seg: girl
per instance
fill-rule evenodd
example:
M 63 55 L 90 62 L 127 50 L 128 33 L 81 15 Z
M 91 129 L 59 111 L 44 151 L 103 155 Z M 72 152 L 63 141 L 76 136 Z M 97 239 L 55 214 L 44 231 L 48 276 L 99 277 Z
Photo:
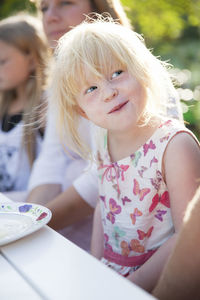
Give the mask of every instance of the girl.
M 62 147 L 55 130 L 53 113 L 49 112 L 46 133 L 44 138 L 43 149 L 38 159 L 34 165 L 29 184 L 29 189 L 31 192 L 27 200 L 29 202 L 34 202 L 44 204 L 51 200 L 64 189 L 71 185 L 74 179 L 81 174 L 86 164 L 80 157 L 76 157 L 76 161 L 62 151 Z M 130 27 L 129 21 L 121 5 L 119 0 L 74 0 L 70 1 L 56 0 L 33 0 L 37 7 L 39 17 L 41 17 L 45 34 L 48 40 L 49 45 L 53 51 L 59 38 L 65 33 L 85 19 L 86 15 L 91 13 L 94 11 L 101 14 L 107 12 L 115 19 L 116 17 L 122 25 Z M 91 206 L 86 204 L 93 202 L 92 198 L 92 194 L 97 193 L 97 185 L 91 185 L 91 190 L 88 194 L 86 202 L 80 198 L 78 193 L 75 195 L 81 203 L 86 205 L 91 213 Z M 72 194 L 68 194 L 63 197 L 71 202 Z M 84 131 L 88 133 L 88 129 Z
M 26 201 L 43 204 L 46 204 L 53 199 L 53 205 L 49 206 L 53 213 L 53 222 L 49 225 L 56 229 L 64 229 L 61 233 L 79 246 L 89 251 L 90 247 L 90 240 L 92 225 L 92 218 L 93 208 L 96 204 L 98 197 L 98 185 L 96 173 L 87 174 L 83 171 L 87 164 L 87 162 L 76 155 L 74 159 L 64 151 L 55 128 L 54 112 L 49 111 L 42 150 L 34 165 L 29 182 L 29 188 L 30 192 Z M 58 39 L 65 33 L 85 19 L 85 15 L 89 14 L 93 11 L 100 13 L 109 12 L 112 17 L 118 19 L 120 23 L 126 26 L 130 26 L 129 22 L 121 5 L 119 0 L 74 0 L 70 1 L 56 0 L 35 0 L 39 14 L 42 20 L 44 30 L 50 46 L 53 51 Z M 89 138 L 89 134 L 88 122 L 86 119 L 81 126 L 81 132 Z M 59 208 L 61 202 L 61 211 L 57 211 Z M 85 217 L 90 215 L 89 220 Z M 77 223 L 73 226 L 68 226 L 75 223 Z
M 81 115 L 90 120 L 99 127 L 97 137 L 97 160 L 99 176 L 99 202 L 95 214 L 92 244 L 92 253 L 103 261 L 108 266 L 147 290 L 151 291 L 157 280 L 173 246 L 182 221 L 183 213 L 187 203 L 192 197 L 198 185 L 200 157 L 199 144 L 191 132 L 180 122 L 163 116 L 165 109 L 164 105 L 170 80 L 165 64 L 160 61 L 146 48 L 140 35 L 118 24 L 100 18 L 96 22 L 91 20 L 73 29 L 61 39 L 56 52 L 56 61 L 52 81 L 52 94 L 51 103 L 57 111 L 58 124 L 61 130 L 69 128 L 68 132 L 71 136 L 76 147 L 84 156 L 88 154 L 77 133 L 77 126 Z
M 39 157 L 34 166 L 29 183 L 29 187 L 30 193 L 27 200 L 29 202 L 34 202 L 43 204 L 47 203 L 60 193 L 60 195 L 48 206 L 53 212 L 53 216 L 50 225 L 56 229 L 59 229 L 69 225 L 75 218 L 77 220 L 76 211 L 79 219 L 84 217 L 84 212 L 91 214 L 92 208 L 96 204 L 96 200 L 98 196 L 97 179 L 95 175 L 87 173 L 74 180 L 79 173 L 81 176 L 82 170 L 76 165 L 74 168 L 74 163 L 68 155 L 58 149 L 62 147 L 55 131 L 54 121 L 51 113 L 49 113 L 46 133 L 44 140 L 43 149 Z M 37 5 L 38 11 L 42 18 L 43 26 L 50 46 L 54 48 L 58 40 L 63 34 L 74 26 L 79 24 L 84 19 L 86 14 L 93 12 L 97 12 L 101 14 L 104 12 L 109 12 L 113 19 L 117 19 L 124 26 L 131 27 L 119 0 L 74 0 L 70 1 L 54 0 L 33 0 Z M 180 108 L 180 103 L 176 97 L 176 93 L 174 89 L 170 92 L 170 87 L 169 92 L 167 114 L 174 117 L 182 119 L 182 114 Z M 83 131 L 88 133 L 88 129 Z M 64 189 L 64 193 L 60 192 Z M 80 207 L 84 208 L 79 210 Z
M 0 22 L 0 117 L 0 192 L 25 190 L 27 185 L 31 168 L 35 158 L 39 152 L 42 138 L 41 133 L 37 130 L 39 115 L 39 107 L 42 102 L 42 94 L 46 81 L 46 77 L 45 66 L 48 55 L 46 40 L 41 29 L 40 22 L 36 19 L 27 15 L 19 15 L 10 17 Z M 22 126 L 28 124 L 28 126 Z

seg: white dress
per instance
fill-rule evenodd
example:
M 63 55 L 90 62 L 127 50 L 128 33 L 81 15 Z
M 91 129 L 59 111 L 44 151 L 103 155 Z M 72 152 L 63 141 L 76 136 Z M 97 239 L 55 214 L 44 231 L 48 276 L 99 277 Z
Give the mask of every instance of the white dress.
M 23 191 L 27 189 L 27 187 L 31 170 L 29 165 L 28 156 L 26 152 L 22 147 L 23 125 L 22 121 L 17 124 L 17 125 L 7 132 L 2 131 L 0 123 L 0 192 L 17 191 Z M 36 139 L 37 144 L 37 148 L 36 153 L 38 157 L 41 148 L 42 140 L 39 132 Z

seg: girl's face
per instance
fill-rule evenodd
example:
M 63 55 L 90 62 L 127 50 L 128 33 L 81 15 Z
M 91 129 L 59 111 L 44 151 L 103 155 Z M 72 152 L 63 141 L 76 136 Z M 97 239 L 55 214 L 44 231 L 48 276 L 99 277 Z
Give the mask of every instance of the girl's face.
M 86 114 L 86 117 L 99 126 L 110 130 L 121 131 L 132 129 L 138 124 L 144 111 L 146 104 L 146 91 L 143 86 L 139 83 L 137 79 L 130 75 L 126 69 L 114 69 L 108 75 L 100 79 L 96 79 L 89 75 L 88 80 L 88 84 L 83 84 L 83 85 L 77 98 L 77 102 L 82 111 Z
M 16 48 L 0 40 L 0 50 L 1 48 L 0 55 L 0 90 L 3 91 L 12 89 L 16 88 L 25 83 L 25 82 L 28 78 L 31 71 L 32 67 L 30 56 L 31 55 L 26 55 Z
M 42 13 L 43 26 L 48 40 L 51 47 L 56 47 L 56 42 L 62 35 L 70 30 L 71 26 L 75 26 L 81 23 L 85 18 L 84 14 L 88 14 L 92 11 L 91 2 L 88 0 L 73 0 L 69 1 L 57 0 L 42 0 L 40 6 Z

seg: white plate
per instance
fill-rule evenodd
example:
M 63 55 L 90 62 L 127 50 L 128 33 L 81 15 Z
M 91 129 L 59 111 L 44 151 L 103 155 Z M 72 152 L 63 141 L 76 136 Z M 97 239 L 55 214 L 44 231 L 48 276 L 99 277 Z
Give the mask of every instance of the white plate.
M 47 208 L 43 206 L 37 204 L 20 202 L 16 203 L 17 202 L 0 202 L 0 246 L 5 245 L 9 243 L 19 239 L 36 231 L 48 223 L 52 216 L 51 211 Z

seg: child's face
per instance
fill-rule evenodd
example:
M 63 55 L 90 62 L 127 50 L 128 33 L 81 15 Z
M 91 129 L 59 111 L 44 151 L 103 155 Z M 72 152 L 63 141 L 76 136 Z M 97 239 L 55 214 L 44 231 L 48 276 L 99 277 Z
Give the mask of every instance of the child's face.
M 27 80 L 31 70 L 30 56 L 24 54 L 16 48 L 0 40 L 0 50 L 1 48 L 0 55 L 0 90 L 3 91 L 8 90 L 19 87 L 22 84 Z
M 86 114 L 86 117 L 99 126 L 111 130 L 116 130 L 121 131 L 131 129 L 138 124 L 146 105 L 146 92 L 143 86 L 139 83 L 137 79 L 130 75 L 127 70 L 118 69 L 114 69 L 111 73 L 104 77 L 99 79 L 95 79 L 91 76 L 87 77 L 88 84 L 83 84 L 83 85 L 77 98 L 77 102 L 82 111 Z
M 65 33 L 71 29 L 70 25 L 71 26 L 75 26 L 81 23 L 85 18 L 84 14 L 89 14 L 92 10 L 90 0 L 73 0 L 69 1 L 57 0 L 42 0 L 41 3 L 40 8 L 42 12 L 42 19 L 45 33 L 49 42 L 50 46 L 55 47 L 59 38 Z

